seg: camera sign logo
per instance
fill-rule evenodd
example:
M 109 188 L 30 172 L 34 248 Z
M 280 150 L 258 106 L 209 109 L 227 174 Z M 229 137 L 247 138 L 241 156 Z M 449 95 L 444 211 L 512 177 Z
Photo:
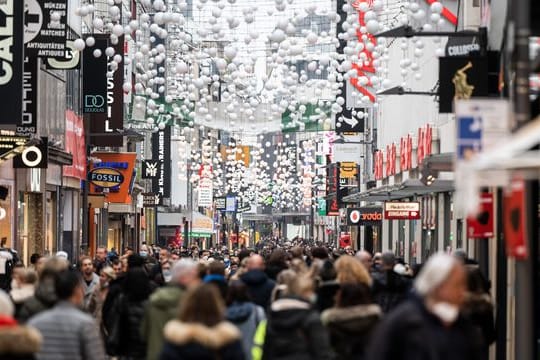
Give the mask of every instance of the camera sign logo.
M 118 170 L 111 168 L 97 168 L 90 171 L 88 175 L 88 180 L 95 186 L 103 188 L 112 188 L 121 185 L 124 181 L 124 176 Z

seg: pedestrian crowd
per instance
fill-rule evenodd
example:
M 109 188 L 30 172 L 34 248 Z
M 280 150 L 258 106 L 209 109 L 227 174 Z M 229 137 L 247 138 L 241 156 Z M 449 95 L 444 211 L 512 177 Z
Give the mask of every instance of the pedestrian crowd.
M 241 249 L 157 248 L 143 244 L 137 253 L 127 247 L 122 254 L 99 247 L 94 258 L 83 256 L 72 266 L 65 251 L 48 258 L 34 253 L 27 268 L 13 259 L 5 262 L 0 293 L 0 359 L 76 360 L 80 359 L 159 360 L 177 359 L 218 360 L 410 360 L 483 360 L 488 358 L 488 348 L 495 340 L 494 310 L 489 291 L 489 283 L 477 266 L 460 251 L 434 254 L 421 266 L 410 267 L 390 252 L 371 254 L 365 250 L 355 253 L 350 249 L 333 249 L 322 246 L 295 246 L 269 241 L 259 243 L 256 249 Z

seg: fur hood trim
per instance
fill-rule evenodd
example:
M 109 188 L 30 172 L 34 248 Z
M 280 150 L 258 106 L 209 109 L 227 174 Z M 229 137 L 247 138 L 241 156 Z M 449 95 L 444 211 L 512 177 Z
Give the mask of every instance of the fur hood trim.
M 358 318 L 376 317 L 378 318 L 382 316 L 382 312 L 380 306 L 376 304 L 370 304 L 368 305 L 359 305 L 350 307 L 338 308 L 331 308 L 324 311 L 321 315 L 321 320 L 323 324 L 345 321 Z
M 228 322 L 222 322 L 213 327 L 208 327 L 202 324 L 190 323 L 186 323 L 176 320 L 172 320 L 167 323 L 164 330 L 165 339 L 176 345 L 183 345 L 194 342 L 212 349 L 218 349 L 233 342 L 241 339 L 241 333 L 234 325 Z
M 279 311 L 292 310 L 297 310 L 299 309 L 304 310 L 308 310 L 312 307 L 311 306 L 310 304 L 304 301 L 296 299 L 288 298 L 283 298 L 277 300 L 271 304 L 271 310 L 275 312 Z
M 15 355 L 26 354 L 33 354 L 39 351 L 42 343 L 42 335 L 35 329 L 28 326 L 18 326 L 12 326 L 0 327 L 0 354 L 4 355 L 7 354 Z

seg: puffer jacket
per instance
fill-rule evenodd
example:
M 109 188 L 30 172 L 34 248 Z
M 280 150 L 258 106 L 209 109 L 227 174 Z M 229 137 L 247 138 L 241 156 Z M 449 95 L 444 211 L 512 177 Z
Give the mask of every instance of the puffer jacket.
M 252 270 L 245 273 L 240 276 L 240 280 L 248 287 L 248 292 L 250 296 L 254 303 L 266 309 L 269 305 L 272 292 L 275 286 L 275 282 L 269 278 L 264 271 L 260 270 Z
M 360 360 L 365 358 L 364 353 L 372 331 L 382 316 L 382 312 L 379 306 L 375 304 L 362 305 L 340 308 L 332 308 L 328 309 L 321 314 L 321 321 L 328 329 L 330 333 L 330 340 L 333 348 L 340 360 Z
M 268 319 L 266 331 L 266 335 L 263 347 L 263 360 L 323 360 L 332 359 L 332 353 L 327 332 L 321 322 L 319 313 L 313 309 L 311 304 L 305 300 L 293 297 L 286 296 L 272 303 Z
M 36 359 L 35 355 L 40 349 L 42 342 L 42 337 L 38 330 L 31 327 L 18 325 L 14 319 L 4 316 L 0 316 L 0 359 L 19 360 L 32 360 Z
M 126 356 L 134 358 L 145 358 L 146 354 L 146 341 L 142 336 L 140 329 L 140 326 L 144 316 L 145 310 L 148 300 L 140 301 L 131 300 L 127 297 L 125 297 L 122 302 L 122 308 L 120 313 L 122 317 L 122 321 L 120 323 L 120 346 L 118 355 Z

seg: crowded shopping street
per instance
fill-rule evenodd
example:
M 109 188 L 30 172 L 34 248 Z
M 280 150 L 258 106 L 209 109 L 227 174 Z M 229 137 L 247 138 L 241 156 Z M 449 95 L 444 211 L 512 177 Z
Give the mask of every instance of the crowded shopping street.
M 530 0 L 0 0 L 0 261 L 0 360 L 540 360 L 540 1 Z

